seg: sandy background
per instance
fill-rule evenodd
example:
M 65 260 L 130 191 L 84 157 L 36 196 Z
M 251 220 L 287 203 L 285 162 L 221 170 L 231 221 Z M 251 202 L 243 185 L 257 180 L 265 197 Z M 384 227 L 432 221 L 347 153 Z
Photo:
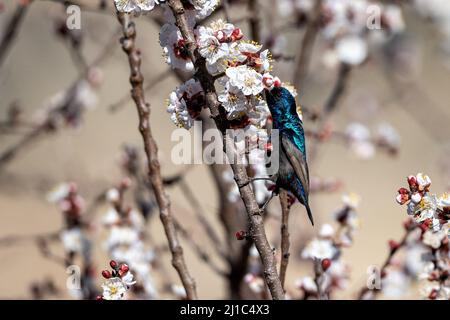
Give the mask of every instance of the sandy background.
M 336 127 L 342 129 L 352 120 L 365 121 L 370 127 L 381 121 L 387 121 L 397 128 L 402 138 L 401 151 L 395 159 L 381 152 L 369 161 L 359 160 L 341 144 L 329 143 L 322 146 L 317 161 L 309 165 L 313 175 L 342 179 L 344 184 L 339 193 L 312 195 L 312 207 L 319 223 L 330 221 L 332 212 L 340 206 L 340 197 L 343 192 L 354 191 L 361 195 L 362 201 L 359 211 L 362 224 L 355 238 L 355 245 L 345 252 L 344 258 L 352 264 L 352 290 L 341 296 L 347 298 L 364 283 L 368 265 L 380 264 L 386 256 L 388 239 L 398 239 L 402 233 L 401 223 L 405 218 L 405 211 L 394 202 L 397 188 L 405 184 L 405 176 L 422 171 L 430 175 L 433 181 L 433 190 L 440 194 L 449 186 L 448 176 L 439 165 L 450 146 L 448 120 L 450 116 L 449 99 L 450 72 L 438 44 L 438 37 L 433 29 L 410 13 L 408 20 L 409 35 L 419 48 L 422 66 L 414 80 L 409 99 L 394 99 L 387 77 L 393 75 L 382 67 L 382 55 L 377 51 L 369 63 L 355 71 L 351 78 L 349 94 L 332 120 Z M 79 184 L 81 194 L 89 200 L 106 187 L 115 184 L 121 177 L 118 164 L 121 146 L 126 142 L 141 146 L 134 106 L 130 103 L 115 114 L 108 113 L 107 107 L 128 92 L 128 66 L 118 45 L 116 50 L 103 68 L 105 81 L 98 93 L 99 103 L 95 109 L 87 113 L 82 127 L 77 130 L 65 130 L 41 140 L 28 148 L 0 172 L 0 238 L 10 235 L 32 235 L 56 230 L 62 225 L 62 218 L 56 207 L 45 201 L 45 193 L 58 182 L 72 180 Z M 12 101 L 18 100 L 30 116 L 40 108 L 50 96 L 69 86 L 77 75 L 66 48 L 52 35 L 52 20 L 54 5 L 38 1 L 31 9 L 15 44 L 0 72 L 0 118 L 6 117 L 6 109 Z M 66 273 L 60 266 L 43 258 L 31 241 L 26 241 L 10 246 L 0 246 L 0 258 L 3 276 L 0 285 L 0 298 L 29 298 L 29 283 L 51 277 L 63 293 L 57 298 L 68 298 L 64 288 Z M 174 128 L 165 110 L 165 99 L 178 82 L 173 76 L 159 83 L 147 96 L 152 106 L 151 124 L 161 150 L 162 169 L 164 174 L 175 173 L 180 169 L 170 162 L 170 132 Z M 143 65 L 146 80 L 151 79 L 166 69 L 157 40 L 158 28 L 141 18 L 138 24 L 139 42 L 145 57 Z M 91 59 L 117 26 L 116 19 L 98 14 L 83 14 L 83 30 L 90 30 L 86 39 L 85 56 Z M 224 284 L 187 249 L 187 262 L 198 284 L 200 298 L 223 298 L 226 291 Z M 305 104 L 319 107 L 331 89 L 335 73 L 327 71 L 315 61 L 307 87 L 300 89 Z M 213 184 L 206 167 L 198 165 L 189 173 L 190 183 L 214 224 L 219 227 L 215 214 L 217 203 Z M 175 215 L 192 230 L 196 227 L 188 224 L 192 215 L 178 189 L 174 188 L 170 192 Z M 302 208 L 297 204 L 292 215 L 291 232 L 295 238 L 306 232 L 312 232 Z M 288 271 L 288 284 L 292 288 L 296 277 L 313 272 L 296 260 L 294 250 L 292 262 Z M 367 116 L 365 101 L 357 98 L 369 95 L 382 103 L 376 116 Z M 282 80 L 291 78 L 288 62 L 274 65 Z M 99 243 L 96 249 L 98 270 L 107 266 L 108 261 Z M 159 221 L 155 220 L 149 227 L 155 238 L 164 241 Z M 0 135 L 0 151 L 17 140 L 16 136 Z M 14 1 L 6 0 L 6 12 L 0 14 L 0 24 L 12 11 Z M 278 225 L 272 222 L 268 227 L 271 239 L 277 240 Z M 56 244 L 53 251 L 62 254 L 62 248 Z M 297 46 L 297 39 L 290 50 Z M 165 263 L 170 265 L 167 255 Z

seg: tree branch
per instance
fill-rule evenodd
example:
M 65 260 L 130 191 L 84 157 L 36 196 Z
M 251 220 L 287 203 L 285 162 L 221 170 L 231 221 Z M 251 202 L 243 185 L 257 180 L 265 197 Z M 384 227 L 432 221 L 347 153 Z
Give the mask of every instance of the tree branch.
M 172 256 L 172 264 L 178 273 L 186 292 L 188 299 L 197 299 L 196 285 L 187 268 L 182 248 L 179 241 L 174 221 L 172 215 L 169 197 L 166 193 L 164 188 L 160 170 L 160 164 L 157 155 L 157 145 L 152 134 L 149 121 L 150 110 L 150 106 L 145 100 L 143 83 L 144 79 L 140 69 L 141 61 L 140 51 L 135 47 L 136 29 L 134 23 L 130 22 L 128 15 L 118 12 L 117 17 L 123 29 L 123 37 L 121 40 L 122 48 L 127 55 L 130 67 L 130 82 L 132 87 L 131 94 L 137 108 L 139 119 L 139 130 L 142 136 L 146 155 L 148 163 L 148 176 L 153 188 L 158 205 L 160 209 L 160 217 L 169 245 Z
M 271 247 L 267 239 L 264 228 L 262 213 L 249 182 L 250 182 L 244 166 L 239 164 L 231 164 L 235 180 L 239 188 L 240 194 L 246 208 L 250 222 L 250 234 L 261 257 L 264 268 L 264 277 L 272 295 L 272 299 L 284 299 L 284 292 L 277 271 L 275 258 Z M 235 143 L 226 137 L 226 130 L 230 127 L 223 108 L 219 102 L 214 85 L 214 81 L 213 76 L 209 74 L 206 68 L 205 60 L 199 55 L 193 30 L 189 26 L 183 5 L 180 0 L 169 0 L 168 3 L 174 15 L 177 25 L 180 30 L 191 58 L 195 65 L 197 71 L 196 75 L 205 93 L 207 105 L 218 129 L 220 130 L 223 136 L 224 147 L 228 155 L 235 154 Z

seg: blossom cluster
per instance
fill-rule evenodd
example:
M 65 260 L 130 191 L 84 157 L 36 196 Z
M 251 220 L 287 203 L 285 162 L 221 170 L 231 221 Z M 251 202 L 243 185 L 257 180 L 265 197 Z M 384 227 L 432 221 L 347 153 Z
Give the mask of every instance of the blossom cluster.
M 350 271 L 350 266 L 341 259 L 342 249 L 351 246 L 353 242 L 353 234 L 359 225 L 359 220 L 356 213 L 360 200 L 359 196 L 353 193 L 344 195 L 342 199 L 344 206 L 335 213 L 335 220 L 339 226 L 337 230 L 330 224 L 325 224 L 320 228 L 318 236 L 310 241 L 302 251 L 302 258 L 311 260 L 321 268 L 322 274 L 321 273 L 322 280 L 318 281 L 316 273 L 316 279 L 309 276 L 304 277 L 297 280 L 297 287 L 304 291 L 305 298 L 314 297 L 318 298 L 319 292 L 324 292 L 328 295 L 335 289 L 342 289 L 347 288 Z
M 124 193 L 130 187 L 131 181 L 125 177 L 117 188 L 112 188 L 106 192 L 106 198 L 110 207 L 104 216 L 102 221 L 104 226 L 108 231 L 108 235 L 104 245 L 110 256 L 113 260 L 125 263 L 135 272 L 140 283 L 139 290 L 135 290 L 135 293 L 147 298 L 155 298 L 157 294 L 152 275 L 152 263 L 155 258 L 155 254 L 153 250 L 147 248 L 142 240 L 145 223 L 144 219 L 140 213 L 128 206 L 124 206 Z
M 367 60 L 369 53 L 369 40 L 374 40 L 375 43 L 385 39 L 386 35 L 390 35 L 402 32 L 405 27 L 400 6 L 393 4 L 384 4 L 379 1 L 361 0 L 357 1 L 349 0 L 324 0 L 320 9 L 320 31 L 325 40 L 330 44 L 329 49 L 323 56 L 324 63 L 329 66 L 334 66 L 339 63 L 343 63 L 351 65 L 359 65 Z M 311 17 L 315 4 L 315 0 L 282 0 L 277 2 L 279 11 L 282 16 L 288 16 L 294 13 L 297 17 L 298 22 L 302 22 Z M 380 29 L 381 32 L 375 32 Z
M 450 195 L 445 193 L 439 197 L 437 195 L 430 192 L 431 182 L 430 177 L 422 173 L 420 173 L 415 176 L 409 176 L 407 180 L 408 182 L 408 188 L 399 188 L 396 200 L 401 205 L 407 205 L 407 211 L 408 215 L 412 216 L 416 223 L 420 224 L 423 228 L 431 232 L 440 232 L 444 226 L 448 224 L 450 217 Z
M 107 270 L 102 270 L 102 275 L 105 279 L 104 283 L 102 284 L 103 294 L 97 297 L 97 300 L 119 300 L 123 299 L 125 294 L 136 282 L 133 278 L 134 278 L 127 264 L 118 264 L 115 260 L 111 260 L 110 263 L 111 271 Z
M 389 153 L 394 154 L 399 150 L 401 140 L 400 136 L 394 127 L 387 123 L 379 123 L 374 133 L 364 124 L 357 122 L 352 122 L 347 127 L 345 131 L 345 135 L 350 149 L 358 158 L 367 159 L 374 157 L 377 147 L 386 149 Z
M 241 29 L 221 19 L 214 21 L 207 26 L 195 25 L 199 15 L 204 16 L 198 6 L 194 5 L 193 10 L 188 6 L 185 11 L 190 25 L 194 30 L 195 39 L 199 54 L 205 61 L 208 72 L 216 78 L 219 86 L 218 99 L 224 108 L 233 127 L 246 128 L 253 126 L 260 128 L 264 126 L 270 113 L 263 97 L 263 90 L 283 85 L 279 79 L 271 74 L 272 66 L 272 56 L 268 49 L 263 50 L 263 46 L 255 42 L 244 40 L 244 35 Z M 195 79 L 190 79 L 170 94 L 167 111 L 171 114 L 171 119 L 175 125 L 189 129 L 202 110 L 206 105 L 204 94 L 199 82 Z M 163 48 L 166 60 L 173 68 L 185 71 L 193 71 L 194 67 L 187 45 L 179 29 L 168 14 L 168 22 L 160 30 L 160 43 Z M 214 1 L 198 1 L 206 4 L 202 8 L 213 8 Z M 294 95 L 295 91 L 290 85 L 284 84 Z M 206 10 L 205 14 L 209 14 L 213 11 Z
M 69 255 L 78 254 L 85 254 L 88 249 L 88 245 L 87 240 L 82 230 L 82 224 L 81 219 L 85 206 L 85 201 L 78 193 L 78 186 L 72 182 L 70 183 L 63 183 L 57 186 L 47 194 L 47 200 L 52 203 L 58 204 L 60 209 L 63 214 L 65 221 L 65 227 L 63 231 L 61 231 L 60 237 L 65 250 Z

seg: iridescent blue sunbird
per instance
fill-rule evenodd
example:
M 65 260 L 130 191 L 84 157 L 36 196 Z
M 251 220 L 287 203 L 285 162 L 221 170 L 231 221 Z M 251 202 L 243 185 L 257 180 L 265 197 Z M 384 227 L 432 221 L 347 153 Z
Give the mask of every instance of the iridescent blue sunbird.
M 286 88 L 280 87 L 275 87 L 271 90 L 266 90 L 266 100 L 272 116 L 273 122 L 273 128 L 279 130 L 279 168 L 278 172 L 274 178 L 277 190 L 281 188 L 291 192 L 306 209 L 312 225 L 314 225 L 313 216 L 308 202 L 309 194 L 309 172 L 306 154 L 305 136 L 304 132 L 303 123 L 298 114 L 295 98 Z

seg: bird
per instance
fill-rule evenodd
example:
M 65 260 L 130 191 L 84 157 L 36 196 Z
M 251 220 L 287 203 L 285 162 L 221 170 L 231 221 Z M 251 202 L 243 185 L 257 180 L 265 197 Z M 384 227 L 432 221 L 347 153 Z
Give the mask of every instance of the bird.
M 304 135 L 303 123 L 298 114 L 295 99 L 288 89 L 281 87 L 275 87 L 270 90 L 265 90 L 267 104 L 271 113 L 273 122 L 273 128 L 278 130 L 280 142 L 279 145 L 279 168 L 277 173 L 274 178 L 277 191 L 281 188 L 290 192 L 297 198 L 299 202 L 305 206 L 311 224 L 314 225 L 313 215 L 309 205 L 309 172 L 306 154 L 305 133 Z

